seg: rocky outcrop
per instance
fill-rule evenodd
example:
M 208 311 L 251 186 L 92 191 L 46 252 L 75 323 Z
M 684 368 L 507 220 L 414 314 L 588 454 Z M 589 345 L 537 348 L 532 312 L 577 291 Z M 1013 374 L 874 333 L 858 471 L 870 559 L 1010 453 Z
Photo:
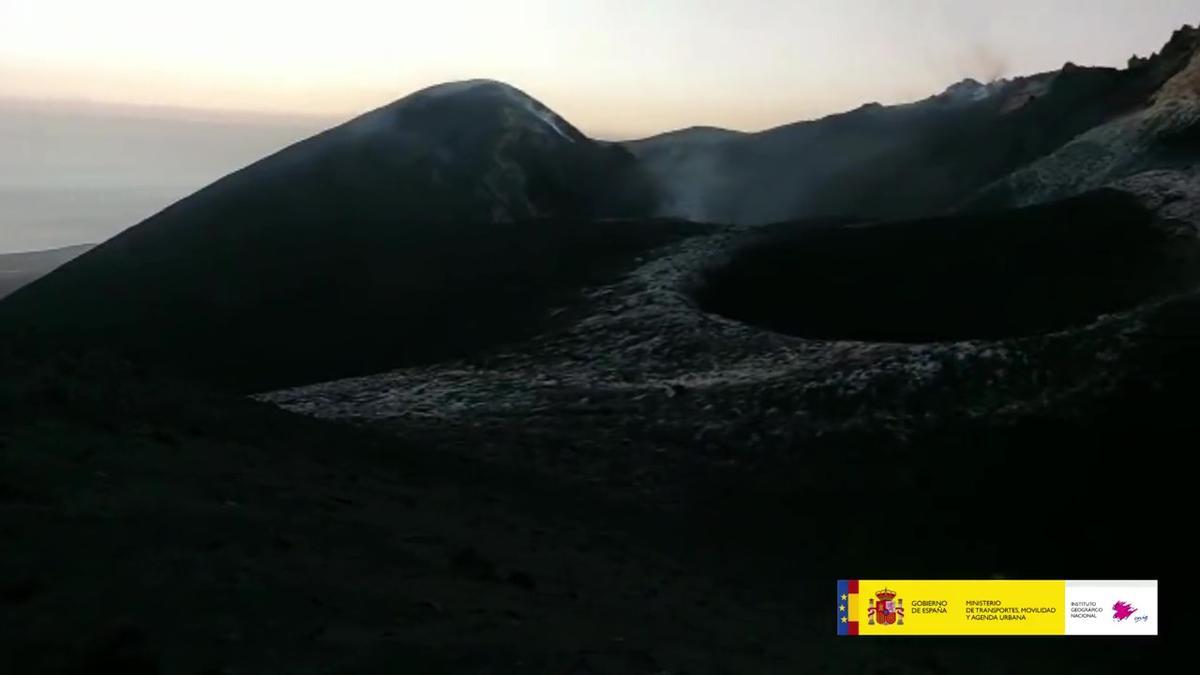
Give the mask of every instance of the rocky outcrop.
M 984 190 L 971 201 L 975 205 L 995 206 L 1000 205 L 1021 206 L 1060 199 L 1115 183 L 1146 172 L 1155 172 L 1151 176 L 1167 177 L 1162 171 L 1191 173 L 1189 166 L 1200 159 L 1200 50 L 1200 29 L 1187 27 L 1176 33 L 1161 53 L 1132 64 L 1129 71 L 1154 87 L 1144 105 L 1131 113 L 1089 130 L 1046 157 L 1018 170 Z M 1134 183 L 1140 190 L 1147 189 L 1148 176 Z

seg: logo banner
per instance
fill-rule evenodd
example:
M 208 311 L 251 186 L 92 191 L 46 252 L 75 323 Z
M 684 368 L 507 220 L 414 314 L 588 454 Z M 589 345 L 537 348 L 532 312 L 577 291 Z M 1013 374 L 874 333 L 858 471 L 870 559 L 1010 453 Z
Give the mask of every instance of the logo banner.
M 848 636 L 1015 636 L 1076 635 L 1154 636 L 1158 633 L 1158 581 L 962 580 L 839 580 L 837 584 L 837 634 Z

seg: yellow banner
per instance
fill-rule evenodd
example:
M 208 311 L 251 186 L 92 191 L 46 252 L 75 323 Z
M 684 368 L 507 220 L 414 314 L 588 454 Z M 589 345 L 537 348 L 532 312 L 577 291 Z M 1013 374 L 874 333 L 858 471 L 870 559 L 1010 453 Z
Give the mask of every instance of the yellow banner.
M 866 636 L 889 635 L 1064 635 L 1066 614 L 1063 607 L 1066 590 L 1066 581 L 1021 581 L 999 580 L 968 581 L 859 580 L 855 603 L 849 609 L 850 620 L 858 622 L 858 634 Z

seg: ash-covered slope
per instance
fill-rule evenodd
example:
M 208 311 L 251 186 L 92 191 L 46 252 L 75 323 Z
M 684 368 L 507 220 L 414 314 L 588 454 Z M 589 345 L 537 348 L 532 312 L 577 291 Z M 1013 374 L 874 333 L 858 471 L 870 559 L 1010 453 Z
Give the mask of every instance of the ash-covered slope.
M 362 372 L 454 354 L 527 332 L 555 299 L 621 264 L 629 255 L 673 237 L 675 225 L 634 227 L 595 220 L 652 211 L 651 196 L 638 178 L 634 158 L 621 147 L 592 141 L 541 104 L 506 84 L 471 80 L 426 89 L 286 149 L 225 178 L 161 212 L 5 300 L 0 307 L 0 327 L 29 334 L 33 342 L 54 346 L 111 349 L 177 366 L 230 385 L 253 388 Z
M 1079 67 L 1069 63 L 1058 71 L 986 84 L 967 79 L 926 100 L 898 106 L 866 105 L 854 111 L 750 134 L 704 130 L 675 133 L 627 144 L 657 179 L 665 195 L 664 211 L 672 215 L 714 221 L 759 224 L 805 218 L 848 215 L 878 218 L 918 217 L 952 211 L 987 186 L 1055 152 L 1089 130 L 1144 111 L 1162 98 L 1158 91 L 1183 73 L 1196 49 L 1195 30 L 1185 29 L 1160 53 L 1146 59 L 1134 59 L 1127 69 Z M 1105 151 L 1122 152 L 1102 139 Z M 1187 145 L 1186 133 L 1173 142 Z

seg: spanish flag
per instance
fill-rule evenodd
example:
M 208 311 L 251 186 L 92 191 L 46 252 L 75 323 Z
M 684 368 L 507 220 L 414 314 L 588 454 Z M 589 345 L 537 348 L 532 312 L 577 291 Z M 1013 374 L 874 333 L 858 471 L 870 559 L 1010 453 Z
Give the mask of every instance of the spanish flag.
M 837 634 L 841 636 L 854 636 L 859 634 L 858 615 L 858 601 L 859 585 L 858 580 L 839 580 L 837 584 Z

